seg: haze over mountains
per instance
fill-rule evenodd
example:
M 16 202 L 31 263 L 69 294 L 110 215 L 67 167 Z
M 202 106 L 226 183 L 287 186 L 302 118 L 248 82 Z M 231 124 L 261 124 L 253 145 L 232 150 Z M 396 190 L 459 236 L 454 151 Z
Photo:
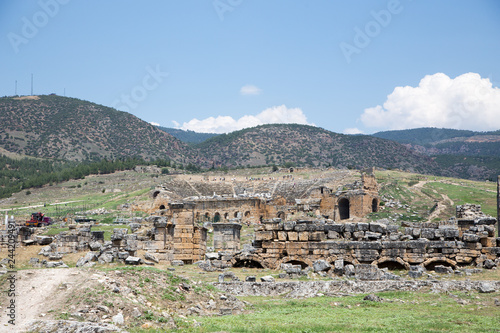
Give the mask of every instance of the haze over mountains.
M 421 173 L 457 176 L 466 178 L 485 179 L 494 177 L 500 171 L 500 131 L 484 133 L 439 129 L 422 129 L 382 132 L 372 135 L 346 135 L 334 133 L 318 127 L 292 124 L 282 124 L 264 125 L 220 135 L 197 133 L 154 126 L 130 114 L 85 101 L 53 95 L 45 96 L 28 96 L 20 98 L 4 97 L 0 99 L 0 147 L 10 152 L 24 155 L 74 161 L 109 159 L 124 157 L 139 157 L 145 159 L 170 159 L 183 164 L 191 163 L 200 167 L 236 167 L 293 164 L 299 166 L 354 168 L 376 167 L 390 169 L 394 168 Z

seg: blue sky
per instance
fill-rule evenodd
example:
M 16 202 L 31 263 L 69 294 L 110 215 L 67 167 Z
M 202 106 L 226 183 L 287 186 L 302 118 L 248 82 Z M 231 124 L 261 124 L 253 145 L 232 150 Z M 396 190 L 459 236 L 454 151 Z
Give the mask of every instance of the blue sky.
M 30 1 L 2 0 L 0 4 L 0 96 L 14 95 L 16 79 L 18 95 L 30 95 L 30 74 L 34 74 L 34 94 L 55 93 L 86 100 L 127 111 L 146 121 L 166 126 L 203 131 L 225 132 L 247 126 L 272 122 L 295 122 L 312 124 L 337 132 L 353 133 L 426 126 L 465 128 L 480 130 L 500 129 L 500 89 L 500 1 L 413 1 L 409 0 L 371 1 L 228 0 L 138 1 L 50 0 Z

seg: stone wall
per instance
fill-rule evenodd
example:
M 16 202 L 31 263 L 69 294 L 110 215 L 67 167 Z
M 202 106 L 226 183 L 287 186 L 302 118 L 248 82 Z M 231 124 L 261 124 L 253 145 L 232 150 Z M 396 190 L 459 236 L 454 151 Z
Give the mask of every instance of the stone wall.
M 196 224 L 194 214 L 195 208 L 195 204 L 191 203 L 169 203 L 169 217 L 174 226 L 173 242 L 174 256 L 174 260 L 181 260 L 185 263 L 191 263 L 203 259 L 206 251 L 206 242 L 207 236 L 205 228 Z
M 284 263 L 298 264 L 303 267 L 312 266 L 315 261 L 322 260 L 332 264 L 341 259 L 347 264 L 370 264 L 382 267 L 409 269 L 410 265 L 418 265 L 429 267 L 440 265 L 455 267 L 459 265 L 473 265 L 481 267 L 486 260 L 495 261 L 500 253 L 500 239 L 495 238 L 494 226 L 488 225 L 479 225 L 471 226 L 461 234 L 456 226 L 444 225 L 437 223 L 408 224 L 403 228 L 382 223 L 334 223 L 323 221 L 290 221 L 284 222 L 277 219 L 270 221 L 264 221 L 256 231 L 254 245 L 255 250 L 251 252 L 246 251 L 235 255 L 231 263 L 237 267 L 242 262 L 255 262 L 265 267 L 277 269 Z
M 242 227 L 241 224 L 235 223 L 213 223 L 212 225 L 214 234 L 213 239 L 214 245 L 214 249 L 216 252 L 221 251 L 225 251 L 236 252 L 240 250 L 240 231 Z
M 224 182 L 224 188 L 220 188 L 219 182 L 172 182 L 155 188 L 151 194 L 152 200 L 152 211 L 156 211 L 162 215 L 169 215 L 168 207 L 173 201 L 194 204 L 195 221 L 227 222 L 231 219 L 238 218 L 244 223 L 257 223 L 264 219 L 269 219 L 277 217 L 287 220 L 293 220 L 298 215 L 311 214 L 339 221 L 353 217 L 362 217 L 369 213 L 378 210 L 379 199 L 377 182 L 373 175 L 362 174 L 361 179 L 349 184 L 334 187 L 323 179 L 309 180 L 275 180 L 249 181 L 248 188 L 254 194 L 248 194 L 245 186 L 234 184 L 230 186 Z M 182 193 L 198 193 L 198 195 L 192 196 L 179 200 L 175 191 Z M 205 195 L 210 189 L 214 189 L 210 196 Z M 264 192 L 254 192 L 260 189 Z

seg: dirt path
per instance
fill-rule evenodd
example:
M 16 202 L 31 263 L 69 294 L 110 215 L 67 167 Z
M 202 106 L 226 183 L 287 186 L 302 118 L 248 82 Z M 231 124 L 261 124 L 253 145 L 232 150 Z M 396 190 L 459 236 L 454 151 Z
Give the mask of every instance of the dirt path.
M 87 280 L 87 275 L 85 271 L 74 268 L 57 268 L 53 269 L 22 270 L 16 273 L 17 281 L 15 282 L 16 294 L 15 300 L 16 308 L 15 330 L 8 324 L 7 309 L 7 305 L 10 300 L 9 298 L 2 300 L 0 327 L 0 332 L 23 332 L 31 321 L 42 318 L 40 314 L 47 314 L 46 319 L 49 315 L 50 310 L 59 308 L 73 288 L 77 288 Z
M 439 199 L 436 202 L 436 207 L 432 213 L 429 216 L 427 220 L 431 221 L 435 218 L 437 218 L 446 210 L 447 206 L 454 206 L 454 202 L 445 194 L 440 194 L 440 195 L 442 199 L 443 200 Z M 443 182 L 441 181 L 419 181 L 419 182 L 411 187 L 412 189 L 416 190 L 422 194 L 430 197 L 429 195 L 425 193 L 421 190 L 427 183 L 434 182 Z M 438 194 L 435 190 L 434 193 Z
M 443 199 L 442 201 L 438 201 L 436 204 L 437 206 L 435 210 L 429 215 L 428 220 L 428 221 L 432 221 L 434 218 L 438 218 L 445 209 L 446 211 L 447 206 L 454 206 L 454 202 L 445 194 L 440 194 Z

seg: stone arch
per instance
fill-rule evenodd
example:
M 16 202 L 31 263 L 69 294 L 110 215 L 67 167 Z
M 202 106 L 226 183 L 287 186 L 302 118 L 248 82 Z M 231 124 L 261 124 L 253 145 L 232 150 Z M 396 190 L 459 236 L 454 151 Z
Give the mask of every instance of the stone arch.
M 166 208 L 165 205 L 164 206 L 163 204 L 159 206 L 160 211 L 161 210 L 164 210 Z
M 277 217 L 283 220 L 285 220 L 286 215 L 285 214 L 283 211 L 279 211 L 277 214 Z
M 249 218 L 251 214 L 250 211 L 246 211 L 244 214 L 244 217 L 248 218 L 248 216 Z
M 240 211 L 236 211 L 235 213 L 234 211 L 234 218 L 238 218 L 239 212 Z
M 352 265 L 359 265 L 360 263 L 357 258 L 352 257 L 348 257 L 346 258 L 342 258 L 344 261 L 344 266 L 349 265 L 349 264 Z
M 373 262 L 372 265 L 376 265 L 379 268 L 388 268 L 389 270 L 393 270 L 402 269 L 409 270 L 410 268 L 410 264 L 406 262 L 402 259 L 398 257 L 397 258 L 383 257 Z
M 333 255 L 329 257 L 324 260 L 326 261 L 332 265 L 332 267 L 333 267 L 336 260 L 339 259 L 336 255 Z
M 160 191 L 158 190 L 156 191 L 154 191 L 152 197 L 153 195 L 153 199 L 156 199 L 157 197 L 160 193 Z
M 266 264 L 265 266 L 264 261 L 260 256 L 253 254 L 251 255 L 247 255 L 239 257 L 240 256 L 236 256 L 231 259 L 231 266 L 233 267 L 237 267 L 258 268 L 266 268 Z
M 232 267 L 239 268 L 237 267 L 253 268 L 257 268 L 261 269 L 265 268 L 262 264 L 261 262 L 251 259 L 239 259 L 241 260 L 236 260 L 232 266 Z
M 279 261 L 277 263 L 278 268 L 284 263 L 289 263 L 295 265 L 301 265 L 302 269 L 313 266 L 313 262 L 310 259 L 297 256 L 287 256 L 289 257 L 285 257 Z
M 226 212 L 225 214 L 224 212 L 224 219 L 227 220 L 229 215 L 230 214 Z
M 204 215 L 204 220 L 206 221 L 210 221 L 210 213 L 208 212 L 207 211 Z
M 219 211 L 218 213 L 217 211 L 214 215 L 214 223 L 220 222 L 221 218 Z
M 371 208 L 373 213 L 378 212 L 378 201 L 375 197 L 372 201 L 372 205 Z
M 436 258 L 431 258 L 423 262 L 422 265 L 428 270 L 434 270 L 435 266 L 440 265 L 451 267 L 454 269 L 456 268 L 457 264 L 454 260 L 449 259 L 445 257 L 434 257 Z
M 350 217 L 350 204 L 349 199 L 345 198 L 341 198 L 338 202 L 339 215 L 340 219 L 340 220 L 349 219 Z

